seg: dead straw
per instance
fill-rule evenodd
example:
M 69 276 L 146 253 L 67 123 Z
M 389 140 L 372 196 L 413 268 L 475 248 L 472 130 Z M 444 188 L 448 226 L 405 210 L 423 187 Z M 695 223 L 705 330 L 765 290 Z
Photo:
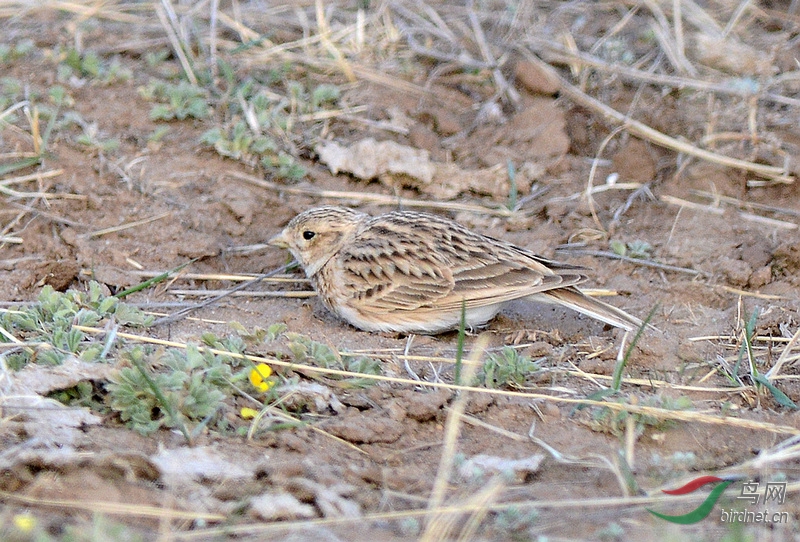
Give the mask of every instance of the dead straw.
M 282 193 L 340 200 L 353 201 L 398 207 L 429 208 L 451 211 L 463 211 L 486 215 L 505 217 L 512 216 L 514 212 L 503 206 L 492 207 L 465 203 L 416 200 L 381 194 L 374 194 L 362 192 L 355 192 L 324 190 L 309 188 L 289 186 L 271 182 L 251 175 L 231 170 L 227 172 L 229 176 L 266 189 Z
M 622 125 L 628 132 L 665 148 L 727 167 L 748 171 L 782 183 L 789 183 L 794 182 L 794 178 L 787 174 L 783 167 L 770 166 L 730 157 L 700 148 L 662 133 L 640 122 L 633 119 L 590 96 L 573 85 L 547 64 L 535 57 L 531 57 L 532 61 L 559 81 L 561 91 L 574 102 L 595 112 L 611 123 Z

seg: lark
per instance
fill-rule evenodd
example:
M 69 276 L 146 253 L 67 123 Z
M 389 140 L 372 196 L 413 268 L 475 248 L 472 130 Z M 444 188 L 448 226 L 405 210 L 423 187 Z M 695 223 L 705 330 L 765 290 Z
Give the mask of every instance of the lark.
M 458 328 L 464 311 L 466 327 L 475 328 L 485 325 L 511 300 L 521 299 L 560 304 L 616 327 L 631 331 L 642 325 L 641 321 L 620 309 L 585 295 L 577 286 L 587 280 L 587 269 L 547 259 L 509 243 L 474 232 L 451 220 L 431 214 L 401 210 L 374 217 L 343 207 L 325 206 L 305 211 L 291 220 L 282 232 L 269 241 L 270 245 L 288 249 L 304 270 L 325 306 L 334 314 L 359 329 L 369 331 L 434 334 Z

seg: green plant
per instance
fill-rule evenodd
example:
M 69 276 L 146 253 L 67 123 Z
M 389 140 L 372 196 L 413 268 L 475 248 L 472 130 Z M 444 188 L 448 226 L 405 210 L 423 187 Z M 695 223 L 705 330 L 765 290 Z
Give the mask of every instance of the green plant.
M 168 59 L 171 55 L 170 49 L 161 49 L 156 51 L 147 52 L 144 57 L 147 65 L 152 68 L 158 67 L 162 63 Z
M 540 514 L 536 509 L 524 511 L 514 506 L 496 512 L 493 523 L 495 528 L 501 532 L 507 534 L 512 539 L 533 527 L 538 520 Z
M 767 377 L 767 376 L 759 371 L 756 356 L 753 347 L 753 341 L 756 335 L 756 324 L 758 316 L 758 311 L 754 311 L 746 322 L 742 335 L 742 341 L 736 363 L 728 378 L 735 382 L 742 383 L 738 375 L 738 371 L 744 356 L 746 355 L 751 379 L 756 389 L 760 391 L 762 387 L 768 390 L 779 404 L 785 407 L 793 409 L 798 409 L 797 405 L 781 390 L 774 385 Z
M 201 137 L 201 144 L 212 146 L 221 155 L 237 160 L 241 160 L 245 162 L 252 162 L 257 155 L 275 151 L 277 147 L 276 143 L 271 138 L 261 135 L 255 137 L 244 121 L 238 121 L 227 133 L 217 126 L 205 132 Z
M 380 362 L 372 358 L 338 351 L 322 343 L 315 341 L 304 335 L 288 332 L 283 334 L 288 341 L 288 347 L 295 362 L 305 364 L 313 364 L 326 368 L 366 374 L 377 375 L 381 374 Z M 350 377 L 328 374 L 325 378 L 340 380 L 354 387 L 364 387 L 374 384 L 375 380 L 366 378 Z
M 509 182 L 509 192 L 507 208 L 512 211 L 516 210 L 518 203 L 518 189 L 516 179 L 516 169 L 512 161 L 508 158 L 507 163 L 507 171 Z
M 269 343 L 283 336 L 287 329 L 286 325 L 282 323 L 278 323 L 272 324 L 265 329 L 256 326 L 252 331 L 247 330 L 243 325 L 238 322 L 234 321 L 228 324 L 246 343 L 252 344 Z
M 32 52 L 35 48 L 35 43 L 30 39 L 23 39 L 14 44 L 0 43 L 0 63 L 8 63 L 23 58 Z
M 228 397 L 233 385 L 247 378 L 245 371 L 232 372 L 232 357 L 199 350 L 196 346 L 190 345 L 185 349 L 172 349 L 149 352 L 139 346 L 122 353 L 121 360 L 129 365 L 120 370 L 106 387 L 108 391 L 108 403 L 111 409 L 120 413 L 121 419 L 132 429 L 142 434 L 149 434 L 162 427 L 180 429 L 188 439 L 208 425 L 223 429 L 226 422 L 220 411 L 224 400 Z M 192 424 L 196 425 L 190 434 L 188 427 Z
M 304 178 L 307 174 L 307 170 L 301 165 L 297 163 L 294 157 L 281 151 L 277 156 L 266 156 L 261 159 L 261 164 L 265 169 L 274 173 L 277 177 L 287 179 L 291 181 L 298 181 Z
M 153 80 L 150 84 L 139 89 L 140 94 L 145 100 L 157 102 L 151 110 L 150 116 L 151 120 L 183 120 L 188 118 L 203 119 L 209 117 L 210 111 L 208 104 L 208 94 L 206 90 L 185 82 L 174 84 L 162 81 Z
M 317 114 L 337 105 L 341 97 L 341 90 L 334 85 L 320 84 L 309 91 L 302 83 L 290 80 L 285 83 L 283 93 L 272 91 L 268 87 L 275 82 L 264 82 L 249 78 L 232 87 L 219 107 L 228 114 L 228 121 L 205 132 L 201 138 L 203 144 L 213 147 L 219 154 L 240 161 L 254 167 L 260 166 L 277 177 L 292 180 L 302 179 L 307 173 L 291 154 L 281 149 L 281 143 L 307 135 L 314 127 L 308 122 L 313 122 Z
M 74 77 L 88 78 L 93 84 L 108 85 L 119 82 L 125 82 L 132 79 L 132 71 L 122 65 L 119 58 L 115 58 L 110 61 L 102 60 L 98 54 L 92 51 L 79 52 L 75 49 L 70 49 L 64 54 L 62 62 L 58 65 L 58 81 L 67 81 Z
M 21 81 L 15 78 L 9 77 L 2 77 L 0 80 L 0 113 L 3 113 L 11 105 L 23 99 L 23 85 Z M 18 114 L 8 112 L 4 114 L 3 122 L 10 124 Z
M 14 157 L 12 162 L 0 164 L 0 176 L 41 163 L 47 152 L 49 142 L 53 129 L 60 125 L 57 121 L 60 107 L 71 103 L 71 98 L 62 87 L 57 85 L 48 89 L 48 98 L 56 107 L 39 102 L 41 95 L 34 89 L 24 88 L 20 81 L 13 78 L 1 78 L 0 83 L 0 126 L 11 125 L 22 131 L 28 132 L 31 144 L 21 158 L 14 153 L 7 155 Z M 47 124 L 42 127 L 43 120 L 47 120 Z
M 7 356 L 7 362 L 11 368 L 18 369 L 30 362 L 58 365 L 69 355 L 75 355 L 85 361 L 102 360 L 112 345 L 90 340 L 74 325 L 95 326 L 113 317 L 118 324 L 145 327 L 154 322 L 152 317 L 112 296 L 106 296 L 98 283 L 91 281 L 87 292 L 71 289 L 64 293 L 56 292 L 51 286 L 45 286 L 40 293 L 36 302 L 13 311 L 4 311 L 0 316 L 0 325 L 25 343 Z M 7 337 L 0 335 L 0 341 L 8 341 Z
M 96 408 L 99 406 L 95 401 L 95 388 L 91 381 L 82 381 L 70 388 L 55 391 L 49 394 L 49 397 L 69 406 L 78 406 L 92 408 Z
M 159 143 L 163 138 L 169 131 L 171 127 L 164 125 L 159 125 L 148 137 L 148 143 Z
M 612 240 L 609 244 L 612 251 L 619 256 L 625 256 L 637 259 L 652 259 L 652 253 L 653 247 L 646 241 L 637 240 L 626 244 L 618 240 Z
M 107 139 L 101 138 L 97 125 L 93 123 L 86 126 L 83 132 L 75 138 L 75 142 L 91 150 L 107 153 L 115 151 L 119 148 L 119 141 L 113 138 Z
M 500 352 L 489 354 L 483 364 L 482 369 L 477 376 L 478 382 L 489 388 L 498 388 L 505 385 L 516 387 L 524 386 L 527 376 L 539 370 L 539 365 L 528 356 L 523 355 L 517 350 L 506 345 Z
M 648 426 L 661 430 L 670 427 L 673 422 L 645 414 L 629 412 L 625 410 L 614 410 L 603 407 L 593 409 L 593 415 L 589 425 L 593 430 L 621 436 L 625 432 L 628 418 L 632 418 L 635 425 L 635 435 L 641 435 Z M 691 410 L 692 402 L 688 397 L 682 396 L 675 399 L 657 395 L 649 397 L 643 401 L 637 401 L 636 404 L 669 410 Z M 632 398 L 618 398 L 616 403 L 625 404 Z

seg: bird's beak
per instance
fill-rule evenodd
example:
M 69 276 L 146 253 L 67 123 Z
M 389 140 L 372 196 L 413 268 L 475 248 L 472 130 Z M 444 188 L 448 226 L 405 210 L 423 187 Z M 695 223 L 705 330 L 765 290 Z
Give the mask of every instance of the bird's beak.
M 281 232 L 281 233 L 271 238 L 268 242 L 269 245 L 284 249 L 290 247 L 285 232 Z

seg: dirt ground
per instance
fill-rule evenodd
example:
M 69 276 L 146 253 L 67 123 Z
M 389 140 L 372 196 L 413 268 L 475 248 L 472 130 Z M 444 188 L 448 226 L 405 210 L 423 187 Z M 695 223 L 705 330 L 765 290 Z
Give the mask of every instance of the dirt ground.
M 644 318 L 652 309 L 654 330 L 644 333 L 627 365 L 620 394 L 603 399 L 634 412 L 638 405 L 674 410 L 682 397 L 692 400 L 685 412 L 663 421 L 604 423 L 598 407 L 577 409 L 575 403 L 609 387 L 623 333 L 569 311 L 521 302 L 510 305 L 486 328 L 490 352 L 511 344 L 540 364 L 521 386 L 465 392 L 389 381 L 358 389 L 327 378 L 275 367 L 283 380 L 322 385 L 323 404 L 288 409 L 306 424 L 244 436 L 234 431 L 202 430 L 190 444 L 175 430 L 140 436 L 111 411 L 97 412 L 98 421 L 61 429 L 44 414 L 4 410 L 0 430 L 0 531 L 8 540 L 70 539 L 70 525 L 103 539 L 185 540 L 261 539 L 388 540 L 414 539 L 797 540 L 800 524 L 797 445 L 800 415 L 762 384 L 756 388 L 747 358 L 737 365 L 746 323 L 756 311 L 753 363 L 764 375 L 784 357 L 773 385 L 791 401 L 800 402 L 797 350 L 789 341 L 800 326 L 800 191 L 798 187 L 800 18 L 787 2 L 742 3 L 723 1 L 684 5 L 685 52 L 675 48 L 673 3 L 488 2 L 475 2 L 471 12 L 458 2 L 373 2 L 359 15 L 360 2 L 220 3 L 216 20 L 210 14 L 216 2 L 68 4 L 0 2 L 0 45 L 32 42 L 33 48 L 1 57 L 2 111 L 28 101 L 3 117 L 0 133 L 3 166 L 35 154 L 42 163 L 0 174 L 0 299 L 7 310 L 35 300 L 43 287 L 85 289 L 92 278 L 113 294 L 194 259 L 175 277 L 125 298 L 146 311 L 167 315 L 238 283 L 199 274 L 259 274 L 281 268 L 288 254 L 263 244 L 295 214 L 316 205 L 337 202 L 375 215 L 400 206 L 417 206 L 554 259 L 592 268 L 590 287 L 608 291 L 607 301 Z M 248 330 L 277 323 L 334 349 L 375 355 L 385 376 L 452 384 L 457 333 L 412 337 L 358 331 L 331 316 L 314 297 L 267 297 L 263 293 L 309 290 L 298 271 L 287 282 L 259 284 L 200 308 L 176 321 L 133 331 L 150 338 L 197 344 L 205 332 L 227 337 L 234 321 Z M 328 117 L 312 110 L 276 132 L 279 145 L 306 173 L 292 179 L 245 156 L 223 156 L 200 140 L 209 129 L 231 123 L 241 99 L 226 90 L 225 74 L 212 72 L 205 118 L 152 120 L 153 101 L 141 90 L 155 80 L 177 81 L 186 75 L 168 27 L 198 71 L 207 65 L 211 24 L 217 25 L 216 55 L 228 62 L 236 77 L 266 81 L 269 70 L 307 86 L 334 84 L 342 95 Z M 709 491 L 671 500 L 660 492 L 707 474 L 788 483 L 786 501 L 749 507 L 787 513 L 788 523 L 724 523 L 719 511 L 741 506 L 739 481 L 702 522 L 679 526 L 653 516 L 645 508 L 681 515 L 699 505 Z M 427 151 L 396 169 L 358 176 L 358 166 L 382 161 L 365 150 L 333 174 L 323 148 L 332 141 L 347 149 L 368 138 Z M 104 64 L 114 59 L 131 77 L 101 82 L 103 75 L 63 69 L 69 50 L 96 53 Z M 591 99 L 690 148 L 679 151 L 632 125 L 622 131 Z M 429 507 L 442 457 L 452 460 L 442 503 L 456 510 L 449 515 Z M 52 110 L 54 85 L 68 94 L 52 122 L 29 120 L 36 102 Z M 243 394 L 226 400 L 232 428 L 250 427 L 237 410 L 249 404 Z M 727 167 L 690 149 L 734 158 L 753 167 Z M 464 407 L 454 447 L 448 447 L 448 422 Z M 498 477 L 477 462 L 483 455 L 505 462 Z M 38 153 L 34 126 L 51 129 L 44 153 Z M 282 350 L 262 344 L 247 353 L 286 358 Z M 280 78 L 267 88 L 279 97 L 290 94 Z M 17 523 L 27 513 L 37 520 L 32 532 Z M 432 168 L 430 177 L 401 170 L 422 165 Z M 467 357 L 478 333 L 466 336 Z M 738 89 L 760 84 L 754 95 Z M 147 55 L 166 51 L 159 63 Z M 737 384 L 725 372 L 739 371 Z

